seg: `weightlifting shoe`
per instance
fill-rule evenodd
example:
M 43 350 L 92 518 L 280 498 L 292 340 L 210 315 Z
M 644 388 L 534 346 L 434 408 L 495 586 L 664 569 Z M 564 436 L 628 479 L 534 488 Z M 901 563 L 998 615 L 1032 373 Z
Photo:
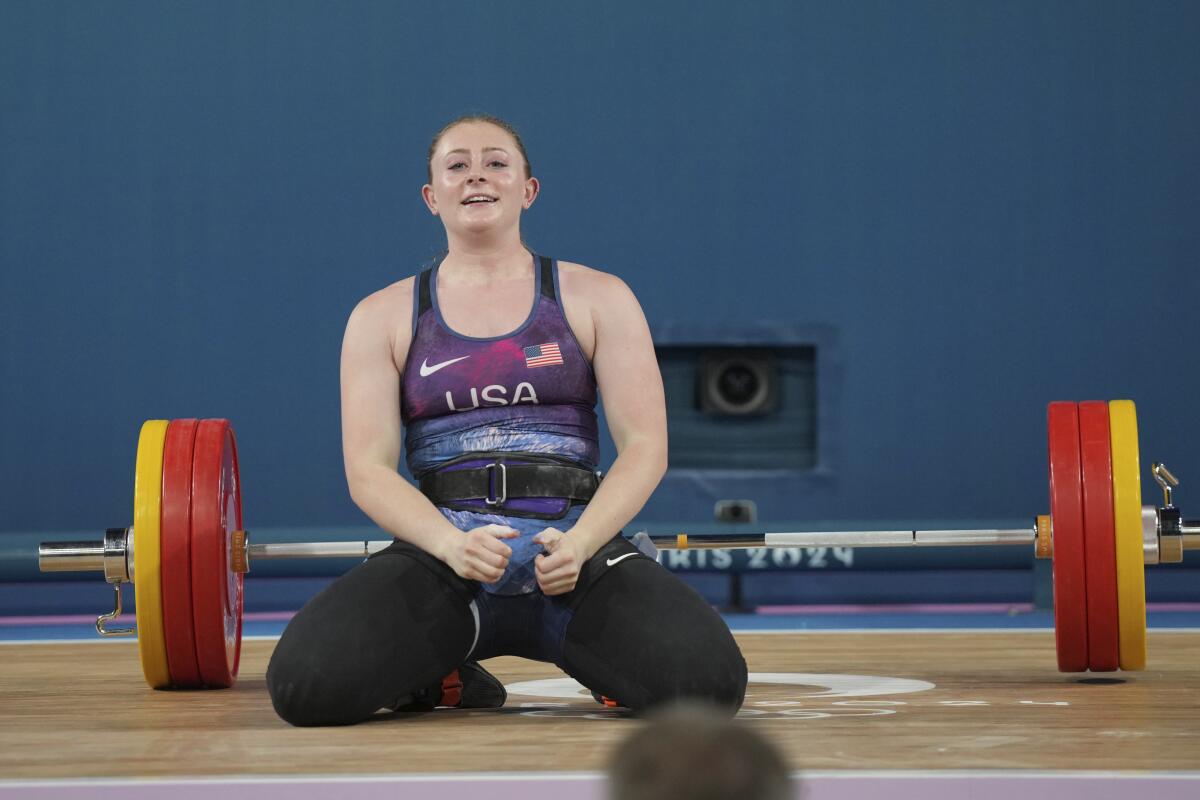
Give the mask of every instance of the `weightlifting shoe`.
M 485 709 L 498 708 L 504 705 L 507 695 L 502 683 L 476 662 L 467 661 L 435 685 L 402 699 L 393 707 L 393 711 L 429 711 L 437 707 Z
M 596 702 L 608 708 L 616 709 L 617 708 L 627 708 L 623 704 L 617 701 L 599 694 L 598 692 L 592 691 L 591 695 Z

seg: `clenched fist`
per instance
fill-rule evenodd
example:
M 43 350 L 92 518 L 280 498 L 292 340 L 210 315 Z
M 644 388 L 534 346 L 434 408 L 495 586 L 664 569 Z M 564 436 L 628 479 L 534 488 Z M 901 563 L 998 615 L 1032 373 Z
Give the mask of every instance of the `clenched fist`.
M 574 589 L 581 569 L 587 558 L 579 541 L 573 537 L 555 528 L 547 528 L 533 538 L 546 551 L 535 558 L 535 572 L 538 584 L 545 595 L 550 596 L 566 593 Z
M 461 577 L 486 583 L 494 583 L 502 577 L 512 555 L 512 549 L 502 540 L 515 538 L 520 534 L 514 529 L 505 525 L 490 524 L 473 529 L 463 534 L 455 544 L 450 547 L 445 562 Z

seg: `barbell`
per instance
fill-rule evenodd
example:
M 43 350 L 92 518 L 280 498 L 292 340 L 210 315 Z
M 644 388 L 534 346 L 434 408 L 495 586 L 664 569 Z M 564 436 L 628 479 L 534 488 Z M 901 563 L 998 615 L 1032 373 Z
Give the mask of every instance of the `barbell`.
M 49 542 L 38 547 L 41 571 L 101 571 L 115 590 L 115 608 L 97 618 L 96 629 L 103 636 L 136 635 L 144 678 L 154 688 L 230 687 L 236 679 L 240 654 L 244 575 L 258 558 L 365 557 L 390 545 L 389 541 L 252 544 L 243 525 L 236 439 L 229 421 L 222 419 L 149 420 L 142 425 L 137 445 L 133 526 L 107 529 L 101 542 Z M 1154 464 L 1152 474 L 1164 491 L 1163 507 L 1142 506 L 1136 413 L 1132 400 L 1050 403 L 1047 414 L 1050 511 L 1025 528 L 1007 529 L 786 532 L 694 537 L 686 534 L 648 537 L 658 549 L 729 549 L 770 547 L 863 547 L 1033 545 L 1036 558 L 1052 558 L 1056 652 L 1059 670 L 1066 672 L 1142 670 L 1146 664 L 1145 564 L 1181 562 L 1184 550 L 1200 548 L 1200 520 L 1184 520 L 1171 499 L 1177 480 L 1164 465 Z M 108 624 L 122 612 L 121 586 L 130 581 L 136 586 L 136 629 L 114 629 Z

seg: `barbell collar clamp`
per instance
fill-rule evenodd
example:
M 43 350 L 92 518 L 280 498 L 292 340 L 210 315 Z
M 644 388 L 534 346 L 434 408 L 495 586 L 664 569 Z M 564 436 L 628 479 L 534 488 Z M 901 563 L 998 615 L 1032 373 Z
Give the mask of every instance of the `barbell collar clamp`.
M 231 536 L 231 542 L 230 563 L 232 571 L 239 574 L 249 573 L 249 532 L 244 530 L 235 530 Z
M 133 537 L 131 528 L 111 528 L 106 530 L 103 544 L 104 556 L 104 570 L 106 582 L 119 584 L 133 579 Z
M 114 590 L 114 609 L 110 612 L 98 616 L 95 625 L 98 634 L 105 637 L 136 636 L 136 628 L 108 628 L 106 624 L 119 617 L 123 612 L 121 590 L 121 583 L 113 581 L 112 585 Z
M 1182 531 L 1182 522 L 1178 509 L 1172 508 L 1161 508 L 1156 511 L 1156 526 L 1157 530 L 1159 563 L 1179 563 L 1182 559 L 1184 549 Z
M 1164 496 L 1164 508 L 1173 508 L 1173 489 L 1179 486 L 1180 482 L 1169 470 L 1164 463 L 1154 463 L 1152 466 L 1152 474 L 1155 480 L 1163 490 Z
M 1159 510 L 1152 506 L 1141 506 L 1141 512 L 1143 543 L 1143 561 L 1145 565 L 1159 564 L 1161 560 L 1161 542 L 1162 538 L 1160 530 Z

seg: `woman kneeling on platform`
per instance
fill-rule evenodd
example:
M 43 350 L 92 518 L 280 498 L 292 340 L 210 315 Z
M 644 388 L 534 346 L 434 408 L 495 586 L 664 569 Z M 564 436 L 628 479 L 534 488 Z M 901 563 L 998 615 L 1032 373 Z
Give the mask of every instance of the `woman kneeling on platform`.
M 448 251 L 435 266 L 366 297 L 351 313 L 343 342 L 341 377 L 344 459 L 354 502 L 397 541 L 338 579 L 304 606 L 287 627 L 271 659 L 266 678 L 276 712 L 295 726 L 360 723 L 380 710 L 411 710 L 447 706 L 490 708 L 504 704 L 505 688 L 477 662 L 508 654 L 553 663 L 593 692 L 636 711 L 683 699 L 706 701 L 735 712 L 743 700 L 747 677 L 745 662 L 724 621 L 699 595 L 620 535 L 660 481 L 667 464 L 667 434 L 662 382 L 646 320 L 634 295 L 619 278 L 583 266 L 532 254 L 521 241 L 520 220 L 540 192 L 520 138 L 507 122 L 475 115 L 450 123 L 432 140 L 423 199 L 445 228 Z M 601 394 L 618 457 L 601 483 L 598 471 L 597 389 Z M 420 485 L 419 491 L 396 473 L 403 431 L 408 466 Z

